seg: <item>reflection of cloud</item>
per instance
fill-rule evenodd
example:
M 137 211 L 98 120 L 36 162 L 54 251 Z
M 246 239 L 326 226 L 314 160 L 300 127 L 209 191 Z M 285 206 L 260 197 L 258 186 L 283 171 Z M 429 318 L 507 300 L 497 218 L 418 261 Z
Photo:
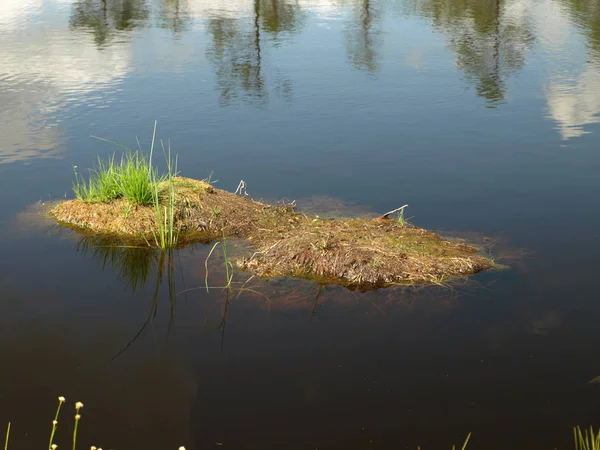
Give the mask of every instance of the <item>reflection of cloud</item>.
M 423 54 L 421 50 L 417 48 L 412 48 L 410 52 L 405 56 L 405 62 L 407 66 L 413 69 L 418 70 L 423 68 Z
M 565 5 L 555 2 L 544 2 L 537 5 L 534 17 L 537 17 L 536 30 L 544 50 L 548 54 L 545 59 L 548 63 L 550 75 L 550 81 L 545 91 L 548 107 L 548 116 L 557 123 L 557 127 L 563 139 L 578 137 L 585 134 L 584 126 L 588 124 L 600 123 L 600 67 L 591 63 L 585 63 L 582 69 L 579 69 L 581 62 L 587 50 L 578 30 L 570 17 Z M 573 72 L 573 67 L 578 68 L 581 72 Z
M 41 11 L 42 3 L 38 0 L 3 0 L 0 4 L 0 27 L 6 30 L 6 29 L 18 26 L 22 22 L 29 16 L 35 13 L 39 13 Z
M 69 6 L 59 1 L 30 0 L 24 3 L 20 0 L 3 0 L 1 6 L 0 39 L 2 43 L 2 82 L 0 86 L 0 129 L 3 139 L 0 149 L 0 163 L 22 161 L 39 156 L 56 156 L 59 151 L 58 132 L 52 116 L 55 111 L 79 103 L 82 94 L 112 86 L 121 79 L 129 70 L 131 56 L 130 44 L 126 42 L 115 43 L 100 51 L 88 33 L 69 30 L 68 15 L 63 9 Z M 46 26 L 38 26 L 41 20 Z M 57 9 L 60 14 L 52 15 Z M 45 18 L 48 13 L 51 20 Z
M 598 67 L 588 66 L 584 73 L 575 79 L 552 83 L 546 91 L 550 117 L 558 123 L 558 128 L 563 139 L 578 137 L 585 134 L 584 125 L 600 122 L 600 71 Z

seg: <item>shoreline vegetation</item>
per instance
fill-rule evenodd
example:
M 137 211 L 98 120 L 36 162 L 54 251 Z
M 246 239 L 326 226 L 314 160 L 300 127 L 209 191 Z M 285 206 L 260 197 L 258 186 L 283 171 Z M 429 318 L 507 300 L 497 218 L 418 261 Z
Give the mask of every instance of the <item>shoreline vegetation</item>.
M 154 163 L 156 123 L 149 154 L 143 153 L 139 144 L 137 150 L 126 149 L 120 161 L 111 156 L 106 161 L 100 160 L 86 179 L 75 169 L 75 181 L 73 187 L 76 199 L 62 202 L 51 208 L 49 214 L 60 224 L 90 234 L 114 238 L 116 245 L 154 246 L 163 249 L 181 248 L 190 243 L 242 237 L 251 243 L 254 253 L 232 260 L 239 267 L 262 277 L 289 276 L 309 278 L 359 289 L 370 289 L 395 284 L 440 284 L 449 278 L 467 276 L 495 267 L 494 262 L 477 248 L 464 242 L 444 238 L 434 233 L 411 225 L 404 218 L 404 206 L 377 218 L 323 219 L 318 216 L 308 216 L 297 211 L 294 203 L 271 205 L 253 200 L 246 193 L 243 180 L 235 193 L 215 188 L 210 180 L 197 180 L 178 176 L 176 158 L 172 158 L 170 147 L 159 142 L 166 160 L 167 172 L 159 175 Z
M 573 427 L 574 447 L 575 450 L 600 450 L 600 430 L 596 431 L 591 427 L 588 429 L 583 429 L 579 426 Z M 49 442 L 47 445 L 47 450 L 55 450 L 59 447 L 55 443 L 56 433 L 58 428 L 61 408 L 66 401 L 65 397 L 61 396 L 58 399 L 58 404 L 52 424 L 50 432 Z M 81 415 L 81 410 L 84 405 L 80 402 L 75 402 L 75 413 L 72 431 L 72 450 L 77 450 L 77 437 Z M 11 437 L 11 421 L 7 425 L 4 444 L 4 450 L 8 450 Z M 464 442 L 460 449 L 466 450 L 473 433 L 468 433 Z M 99 447 L 91 446 L 89 450 L 103 450 Z M 185 446 L 179 446 L 177 450 L 186 450 Z M 451 450 L 457 450 L 457 446 L 453 445 Z M 416 450 L 421 450 L 420 445 Z

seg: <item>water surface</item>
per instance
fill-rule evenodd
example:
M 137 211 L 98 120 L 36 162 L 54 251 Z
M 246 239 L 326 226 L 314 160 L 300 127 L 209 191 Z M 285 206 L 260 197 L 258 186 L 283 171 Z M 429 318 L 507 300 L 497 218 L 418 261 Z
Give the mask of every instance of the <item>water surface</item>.
M 449 448 L 473 431 L 472 448 L 570 448 L 570 426 L 599 424 L 598 386 L 587 382 L 600 374 L 597 281 L 599 245 L 600 3 L 596 0 L 3 0 L 0 5 L 0 278 L 0 423 L 13 422 L 12 449 L 45 445 L 56 396 L 85 402 L 80 442 L 111 448 L 334 448 Z M 313 208 L 382 213 L 407 203 L 414 224 L 452 234 L 490 236 L 499 241 L 497 253 L 526 248 L 528 257 L 511 261 L 509 271 L 481 274 L 462 287 L 358 293 L 298 280 L 252 280 L 247 291 L 204 290 L 206 246 L 193 246 L 164 261 L 152 253 L 110 251 L 71 232 L 50 227 L 33 213 L 49 201 L 71 196 L 72 166 L 87 167 L 116 149 L 89 136 L 96 135 L 134 146 L 136 136 L 147 147 L 155 119 L 161 136 L 178 153 L 182 175 L 202 179 L 212 172 L 219 188 L 234 190 L 242 178 L 254 198 L 294 200 Z M 219 286 L 225 274 L 219 256 L 210 265 L 210 284 Z M 68 445 L 68 425 L 63 425 L 59 446 Z M 249 274 L 235 273 L 235 282 L 245 282 Z

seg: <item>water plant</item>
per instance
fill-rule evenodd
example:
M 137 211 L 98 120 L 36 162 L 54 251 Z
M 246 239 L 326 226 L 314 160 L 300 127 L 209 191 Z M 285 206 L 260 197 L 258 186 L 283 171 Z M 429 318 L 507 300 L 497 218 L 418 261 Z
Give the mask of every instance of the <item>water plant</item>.
M 397 216 L 397 223 L 401 226 L 405 226 L 406 222 L 404 215 L 404 208 L 401 208 Z
M 7 430 L 5 440 L 4 450 L 8 450 L 8 446 L 10 434 L 11 423 L 9 421 L 7 428 Z
M 54 444 L 53 443 L 55 434 L 58 424 L 58 420 L 62 404 L 65 402 L 65 397 L 61 396 L 57 398 L 59 402 L 55 415 L 55 417 L 52 423 L 52 427 L 49 442 L 49 448 L 52 448 Z
M 87 182 L 84 177 L 78 173 L 77 166 L 73 168 L 75 175 L 75 181 L 73 185 L 73 190 L 76 198 L 85 201 L 91 201 L 106 202 L 118 197 L 121 195 L 118 180 L 118 167 L 115 166 L 114 159 L 114 154 L 106 162 L 98 157 L 98 165 L 90 171 Z
M 153 233 L 155 244 L 162 249 L 172 248 L 176 246 L 179 235 L 179 231 L 175 226 L 176 207 L 175 202 L 175 185 L 174 178 L 177 173 L 177 157 L 172 160 L 171 153 L 170 142 L 166 152 L 162 141 L 161 143 L 167 164 L 167 171 L 164 184 L 158 179 L 155 171 L 151 170 L 152 204 L 153 202 L 157 227 Z M 166 205 L 161 202 L 161 196 L 160 187 L 166 183 Z M 152 158 L 155 139 L 156 127 L 156 122 L 154 130 L 150 154 L 150 161 Z
M 59 446 L 54 443 L 54 439 L 58 424 L 59 416 L 62 404 L 66 401 L 64 396 L 60 396 L 58 399 L 58 407 L 53 421 L 52 422 L 52 427 L 48 446 L 48 450 L 56 450 Z M 84 405 L 80 402 L 75 402 L 75 418 L 72 437 L 72 450 L 76 450 L 77 444 L 77 434 L 79 422 L 81 418 L 80 410 Z M 11 424 L 9 421 L 5 441 L 4 450 L 8 450 L 9 438 L 10 436 Z M 103 450 L 95 446 L 90 446 L 91 450 Z M 185 450 L 185 447 L 181 446 L 180 445 L 179 450 Z
M 583 430 L 578 426 L 574 428 L 574 434 L 575 450 L 600 450 L 600 430 L 597 432 L 594 431 L 593 427 Z
M 155 170 L 152 166 L 152 162 L 151 157 L 147 158 L 139 151 L 125 153 L 122 158 L 121 162 L 116 171 L 116 179 L 119 191 L 118 192 L 131 203 L 135 203 L 141 205 L 148 205 L 152 203 L 153 199 L 153 182 L 156 177 Z
M 139 143 L 136 151 L 128 150 L 118 164 L 114 158 L 97 166 L 90 174 L 90 182 L 85 182 L 76 171 L 75 194 L 90 201 L 72 200 L 59 203 L 48 212 L 60 223 L 94 233 L 119 237 L 129 244 L 171 249 L 181 247 L 183 243 L 214 241 L 222 236 L 246 238 L 256 250 L 250 257 L 244 256 L 232 260 L 239 268 L 249 270 L 260 276 L 294 276 L 320 279 L 354 288 L 371 289 L 398 284 L 438 284 L 446 278 L 469 275 L 498 266 L 478 248 L 457 240 L 451 240 L 409 224 L 404 215 L 405 205 L 388 212 L 377 218 L 328 219 L 297 213 L 293 205 L 270 205 L 248 198 L 245 182 L 241 181 L 235 193 L 214 188 L 209 182 L 178 176 L 178 159 L 172 157 L 170 145 L 156 139 L 157 122 L 155 122 L 149 154 L 144 154 Z M 167 172 L 160 176 L 154 166 L 155 148 L 161 148 L 166 161 Z M 112 196 L 119 197 L 104 204 L 96 201 Z M 228 273 L 232 265 L 227 264 Z
M 233 278 L 233 265 L 229 259 L 227 251 L 227 243 L 224 231 L 222 240 L 215 242 L 208 254 L 205 260 L 205 286 L 208 293 L 210 289 L 208 281 L 209 272 L 208 267 L 208 262 L 211 257 L 217 246 L 221 245 L 223 252 L 224 262 L 226 274 L 225 285 L 222 289 L 230 290 L 232 284 Z
M 600 450 L 600 430 L 596 431 L 591 427 L 588 429 L 583 429 L 578 426 L 574 427 L 574 450 Z M 52 425 L 48 446 L 48 450 L 54 450 L 58 447 L 54 442 L 55 435 L 58 427 L 58 421 L 62 404 L 67 400 L 61 395 L 58 399 L 58 404 Z M 75 402 L 75 417 L 72 438 L 72 450 L 76 450 L 77 444 L 77 435 L 79 423 L 81 416 L 80 411 L 84 405 L 80 402 Z M 10 421 L 7 427 L 5 438 L 4 450 L 8 450 L 11 427 Z M 466 450 L 468 444 L 473 433 L 468 434 L 460 450 Z M 101 449 L 91 445 L 91 450 L 101 450 Z M 185 450 L 185 447 L 179 446 L 178 450 Z M 452 446 L 452 450 L 456 450 L 457 446 Z M 421 450 L 420 445 L 416 450 Z
M 152 230 L 153 244 L 163 249 L 176 247 L 179 235 L 176 225 L 176 218 L 177 214 L 174 179 L 177 175 L 177 156 L 172 157 L 169 142 L 167 150 L 161 140 L 161 145 L 166 162 L 167 170 L 165 174 L 159 175 L 153 164 L 153 160 L 156 137 L 157 122 L 155 120 L 150 150 L 148 155 L 144 155 L 138 140 L 138 148 L 134 150 L 112 141 L 101 138 L 97 139 L 113 144 L 125 149 L 125 153 L 121 157 L 120 163 L 115 162 L 115 154 L 111 155 L 107 160 L 98 159 L 97 165 L 89 171 L 89 175 L 87 179 L 78 172 L 77 166 L 74 166 L 75 180 L 73 184 L 73 191 L 77 199 L 86 202 L 96 202 L 105 203 L 122 198 L 126 200 L 128 204 L 123 215 L 128 216 L 132 205 L 153 206 L 155 215 L 156 229 Z

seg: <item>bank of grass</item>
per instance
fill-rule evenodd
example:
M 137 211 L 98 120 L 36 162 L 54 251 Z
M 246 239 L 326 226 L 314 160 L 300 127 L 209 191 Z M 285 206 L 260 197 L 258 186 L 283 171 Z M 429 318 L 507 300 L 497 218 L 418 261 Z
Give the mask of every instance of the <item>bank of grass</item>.
M 134 151 L 127 149 L 121 160 L 116 162 L 114 155 L 105 161 L 100 160 L 86 180 L 76 171 L 74 187 L 76 199 L 57 204 L 50 212 L 58 222 L 92 234 L 115 237 L 134 245 L 146 245 L 167 249 L 182 247 L 188 243 L 234 237 L 246 238 L 254 245 L 255 253 L 234 260 L 238 267 L 265 277 L 289 275 L 317 279 L 329 283 L 342 284 L 352 288 L 369 289 L 394 284 L 444 283 L 449 278 L 469 275 L 495 267 L 494 262 L 477 248 L 464 242 L 448 239 L 411 225 L 404 217 L 404 206 L 377 218 L 347 219 L 325 219 L 296 212 L 294 205 L 270 205 L 250 199 L 247 195 L 239 195 L 214 188 L 211 183 L 178 176 L 177 159 L 172 157 L 170 147 L 160 143 L 166 161 L 167 171 L 160 175 L 153 165 L 156 131 L 155 124 L 150 150 L 147 156 L 139 148 Z M 397 218 L 389 218 L 397 212 Z

